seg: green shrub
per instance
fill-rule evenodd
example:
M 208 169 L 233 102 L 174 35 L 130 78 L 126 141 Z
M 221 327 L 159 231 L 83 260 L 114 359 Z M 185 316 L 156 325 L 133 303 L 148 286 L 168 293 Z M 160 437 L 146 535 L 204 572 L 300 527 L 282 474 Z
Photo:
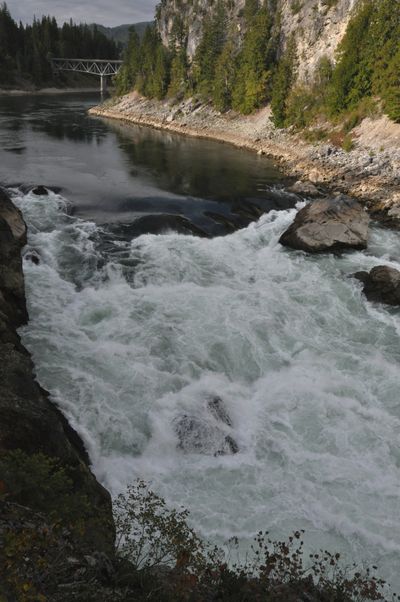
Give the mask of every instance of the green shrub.
M 79 528 L 85 516 L 91 516 L 91 507 L 87 496 L 74 490 L 74 479 L 79 478 L 80 467 L 63 467 L 57 459 L 48 457 L 41 453 L 29 455 L 20 450 L 0 454 L 0 480 L 2 484 L 1 499 L 14 502 L 30 508 L 45 515 L 55 522 L 61 521 L 66 525 Z
M 322 128 L 316 128 L 312 129 L 308 129 L 304 130 L 303 134 L 303 138 L 307 141 L 311 143 L 316 143 L 321 142 L 327 140 L 329 136 L 329 132 L 326 129 Z
M 354 149 L 354 142 L 351 136 L 352 135 L 346 135 L 343 140 L 342 147 L 345 152 L 349 152 Z
M 293 85 L 295 73 L 295 42 L 293 37 L 289 43 L 285 53 L 280 59 L 273 82 L 272 92 L 271 107 L 273 115 L 273 121 L 277 127 L 283 127 L 287 124 L 288 108 L 288 100 L 290 91 Z
M 385 111 L 389 118 L 395 122 L 400 124 L 400 84 L 399 87 L 392 87 L 385 93 L 384 97 L 385 101 L 384 103 Z
M 173 510 L 142 481 L 138 481 L 115 501 L 116 521 L 120 554 L 132 561 L 131 579 L 140 590 L 136 592 L 137 600 L 157 600 L 157 602 L 213 601 L 239 602 L 254 601 L 295 602 L 301 599 L 317 602 L 356 602 L 385 600 L 384 592 L 385 582 L 379 579 L 368 569 L 364 572 L 349 571 L 341 566 L 340 554 L 321 551 L 305 558 L 303 541 L 304 531 L 297 531 L 284 541 L 273 541 L 266 532 L 259 532 L 244 560 L 240 560 L 237 538 L 233 538 L 225 551 L 207 546 L 187 524 L 188 514 L 187 510 Z M 235 550 L 238 559 L 235 565 L 228 565 L 228 559 Z
M 285 122 L 286 124 L 295 126 L 295 128 L 300 129 L 304 128 L 311 124 L 316 112 L 318 106 L 316 97 L 309 88 L 298 86 L 291 91 L 287 100 Z
M 303 3 L 298 0 L 292 0 L 292 1 L 290 6 L 292 14 L 295 15 L 299 13 L 303 7 Z
M 115 521 L 117 533 L 116 547 L 120 555 L 129 559 L 137 571 L 166 565 L 173 566 L 178 564 L 198 570 L 205 566 L 207 553 L 205 544 L 188 525 L 187 520 L 189 514 L 187 510 L 169 509 L 163 499 L 150 490 L 145 482 L 139 480 L 134 484 L 129 486 L 126 492 L 118 496 L 114 502 Z

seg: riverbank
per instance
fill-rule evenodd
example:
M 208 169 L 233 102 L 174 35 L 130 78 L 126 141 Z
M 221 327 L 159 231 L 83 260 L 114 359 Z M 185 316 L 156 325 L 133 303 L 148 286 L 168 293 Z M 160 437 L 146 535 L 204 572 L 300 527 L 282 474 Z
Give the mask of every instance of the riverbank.
M 190 99 L 174 105 L 170 102 L 145 99 L 134 92 L 119 99 L 112 99 L 103 105 L 92 108 L 89 113 L 93 115 L 151 127 L 200 138 L 213 139 L 269 156 L 280 163 L 286 174 L 330 190 L 351 195 L 363 202 L 373 217 L 392 227 L 400 228 L 400 125 L 392 123 L 385 117 L 364 120 L 353 132 L 355 147 L 349 153 L 329 143 L 309 144 L 298 134 L 275 128 L 272 122 L 269 106 L 249 116 L 240 115 L 232 111 L 222 114 L 208 105 Z

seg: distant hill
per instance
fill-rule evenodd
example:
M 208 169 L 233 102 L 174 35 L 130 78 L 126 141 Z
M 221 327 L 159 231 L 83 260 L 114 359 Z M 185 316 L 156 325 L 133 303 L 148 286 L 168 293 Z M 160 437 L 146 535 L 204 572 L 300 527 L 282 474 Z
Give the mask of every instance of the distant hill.
M 152 22 L 140 22 L 133 24 L 124 24 L 119 26 L 113 27 L 106 27 L 98 24 L 93 24 L 89 27 L 93 28 L 96 25 L 98 30 L 105 35 L 110 39 L 125 46 L 128 42 L 131 27 L 135 28 L 139 36 L 142 37 L 147 26 L 152 24 Z

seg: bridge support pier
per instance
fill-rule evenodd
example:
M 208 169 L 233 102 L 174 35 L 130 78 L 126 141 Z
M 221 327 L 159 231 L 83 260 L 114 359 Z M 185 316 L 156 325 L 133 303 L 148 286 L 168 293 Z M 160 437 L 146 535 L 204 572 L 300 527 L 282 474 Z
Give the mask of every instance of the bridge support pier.
M 100 91 L 102 95 L 107 89 L 107 80 L 106 76 L 102 75 L 100 77 Z

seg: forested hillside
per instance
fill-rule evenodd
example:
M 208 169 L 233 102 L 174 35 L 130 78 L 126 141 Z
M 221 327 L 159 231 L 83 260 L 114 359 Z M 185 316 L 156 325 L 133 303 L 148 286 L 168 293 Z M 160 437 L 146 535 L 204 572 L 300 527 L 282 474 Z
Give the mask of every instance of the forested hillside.
M 289 5 L 281 0 L 247 0 L 239 6 L 238 2 L 194 0 L 182 3 L 169 0 L 163 0 L 157 10 L 157 26 L 148 28 L 142 40 L 133 32 L 126 52 L 125 64 L 117 80 L 118 93 L 124 93 L 135 88 L 146 96 L 161 99 L 197 95 L 204 100 L 211 100 L 217 109 L 224 111 L 231 109 L 247 114 L 270 102 L 276 126 L 305 127 L 322 116 L 333 119 L 344 112 L 361 111 L 361 115 L 381 107 L 394 121 L 400 121 L 400 6 L 399 0 L 324 0 L 317 3 L 291 1 Z M 338 32 L 343 31 L 334 53 L 327 50 L 333 44 L 320 45 L 324 27 L 332 27 L 332 22 Z M 311 33 L 314 37 L 314 49 L 318 60 L 307 73 L 304 57 L 309 54 Z M 318 33 L 313 31 L 318 22 Z M 326 47 L 326 55 L 320 49 Z
M 145 31 L 148 26 L 153 24 L 150 22 L 138 22 L 140 23 L 129 24 L 125 24 L 113 27 L 106 27 L 102 25 L 98 24 L 94 24 L 89 27 L 93 28 L 97 28 L 98 31 L 102 33 L 108 38 L 119 44 L 124 47 L 128 44 L 130 33 L 132 29 L 138 33 L 139 37 L 143 37 Z
M 82 57 L 97 58 L 117 58 L 119 53 L 118 48 L 114 41 L 110 40 L 95 28 L 91 30 L 87 25 L 77 25 L 72 22 L 66 23 L 60 27 L 55 19 L 49 16 L 42 17 L 41 21 L 35 19 L 32 25 L 25 26 L 14 21 L 5 3 L 0 8 L 0 86 L 13 84 L 15 80 L 22 77 L 32 81 L 37 86 L 52 82 L 54 78 L 48 58 L 52 56 L 74 58 Z

